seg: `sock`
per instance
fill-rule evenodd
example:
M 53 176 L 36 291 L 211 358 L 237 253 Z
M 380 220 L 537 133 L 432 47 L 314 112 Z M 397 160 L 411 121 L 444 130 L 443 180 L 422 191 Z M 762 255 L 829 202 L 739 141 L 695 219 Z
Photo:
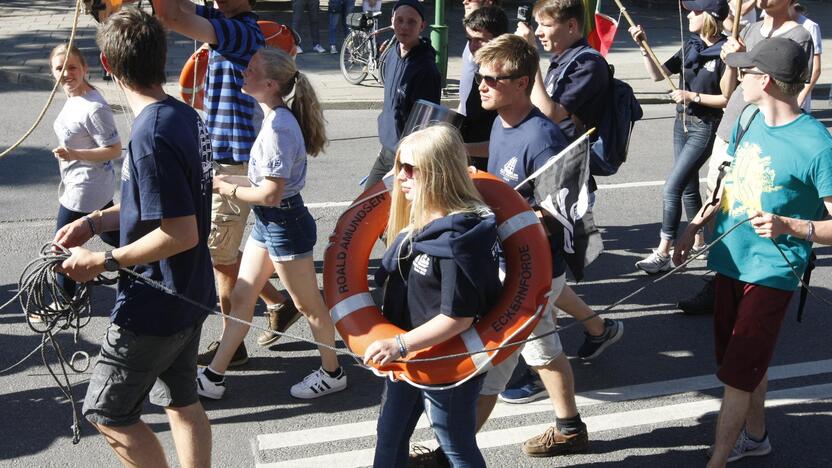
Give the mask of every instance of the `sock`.
M 763 436 L 759 439 L 754 438 L 746 429 L 746 434 L 750 440 L 756 443 L 760 443 L 764 441 L 766 439 L 767 435 L 767 429 L 764 433 Z
M 337 378 L 341 376 L 343 372 L 343 368 L 339 366 L 336 370 L 332 371 L 333 372 L 328 371 L 322 367 L 321 368 L 329 377 L 333 378 Z
M 559 432 L 565 435 L 570 435 L 575 434 L 581 431 L 585 426 L 582 422 L 579 414 L 571 418 L 556 418 L 556 426 Z
M 224 375 L 212 370 L 210 367 L 206 367 L 203 372 L 203 375 L 210 381 L 214 383 L 220 383 L 224 381 Z

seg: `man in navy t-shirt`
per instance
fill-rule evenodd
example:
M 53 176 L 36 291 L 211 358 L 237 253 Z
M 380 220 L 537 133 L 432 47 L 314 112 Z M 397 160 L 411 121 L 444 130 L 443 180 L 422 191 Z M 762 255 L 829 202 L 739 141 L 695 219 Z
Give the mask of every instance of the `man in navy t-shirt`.
M 135 117 L 127 155 L 123 162 L 120 205 L 96 212 L 64 227 L 56 235 L 55 242 L 71 249 L 72 255 L 61 268 L 76 281 L 88 281 L 104 271 L 132 270 L 133 274 L 121 273 L 110 325 L 91 377 L 82 412 L 110 442 L 120 460 L 140 466 L 166 466 L 167 458 L 150 430 L 140 419 L 144 399 L 149 396 L 151 402 L 166 408 L 181 465 L 210 466 L 211 427 L 195 392 L 196 359 L 202 323 L 216 301 L 210 257 L 206 242 L 210 227 L 212 176 L 210 138 L 196 111 L 164 93 L 166 46 L 165 32 L 159 21 L 138 9 L 126 9 L 110 17 L 97 34 L 105 68 L 125 93 Z M 106 252 L 95 252 L 79 247 L 95 234 L 120 229 L 120 247 Z M 134 273 L 160 284 L 167 290 L 190 299 L 190 303 L 135 277 Z
M 502 35 L 482 47 L 474 57 L 480 70 L 475 74 L 484 110 L 497 110 L 498 117 L 493 124 L 489 149 L 488 170 L 512 186 L 516 186 L 553 156 L 566 147 L 566 141 L 560 130 L 532 104 L 529 95 L 534 82 L 534 76 L 539 58 L 536 50 L 522 39 L 513 35 Z M 544 443 L 545 435 L 532 438 L 524 443 L 524 452 L 531 456 L 549 456 L 587 451 L 588 437 L 585 424 L 581 421 L 575 402 L 572 368 L 563 352 L 558 334 L 550 334 L 525 345 L 521 352 L 526 362 L 538 372 L 556 408 L 557 427 L 550 430 L 556 432 L 555 443 Z M 503 391 L 517 362 L 517 353 L 488 373 L 481 392 L 478 419 L 479 426 L 485 422 L 498 394 Z M 558 297 L 565 285 L 565 265 L 557 245 L 552 248 L 554 276 L 552 297 Z M 555 329 L 553 309 L 547 308 L 530 336 L 539 337 Z M 526 183 L 519 192 L 534 206 L 533 185 Z

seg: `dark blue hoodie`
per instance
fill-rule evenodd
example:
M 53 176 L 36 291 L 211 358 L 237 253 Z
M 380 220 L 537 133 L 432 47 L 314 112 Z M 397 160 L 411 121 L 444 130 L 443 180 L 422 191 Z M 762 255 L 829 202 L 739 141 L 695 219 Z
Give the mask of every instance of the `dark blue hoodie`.
M 441 313 L 453 317 L 480 317 L 486 313 L 499 297 L 501 286 L 498 275 L 498 264 L 496 255 L 497 233 L 495 217 L 491 214 L 480 216 L 474 213 L 457 213 L 435 220 L 402 244 L 406 234 L 400 234 L 382 257 L 382 266 L 376 274 L 376 280 L 380 287 L 386 279 L 383 313 L 392 323 L 406 330 L 416 328 Z
M 410 50 L 405 57 L 401 57 L 401 50 L 398 45 L 386 56 L 384 66 L 384 101 L 382 111 L 378 118 L 378 129 L 380 142 L 387 149 L 395 151 L 402 134 L 408 116 L 416 100 L 422 99 L 439 104 L 441 92 L 441 76 L 435 63 L 435 51 L 423 37 L 417 46 Z

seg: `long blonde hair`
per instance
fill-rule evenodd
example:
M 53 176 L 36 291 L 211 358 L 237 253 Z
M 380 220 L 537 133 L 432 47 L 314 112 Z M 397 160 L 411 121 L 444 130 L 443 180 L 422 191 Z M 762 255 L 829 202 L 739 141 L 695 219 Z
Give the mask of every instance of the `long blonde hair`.
M 406 199 L 402 191 L 399 177 L 395 177 L 392 193 L 392 202 L 387 231 L 387 239 L 390 244 L 402 230 L 408 230 L 410 235 L 417 232 L 430 222 L 431 216 L 436 213 L 449 214 L 461 212 L 484 212 L 488 209 L 475 187 L 468 173 L 465 148 L 459 131 L 451 125 L 442 123 L 414 132 L 401 140 L 396 156 L 393 173 L 397 175 L 401 169 L 400 159 L 402 155 L 410 156 L 418 172 L 420 187 L 413 202 Z
M 275 80 L 278 84 L 278 93 L 284 100 L 294 91 L 291 101 L 290 110 L 298 121 L 303 135 L 307 153 L 311 156 L 317 156 L 328 143 L 325 132 L 325 122 L 320 104 L 314 89 L 305 74 L 299 72 L 293 58 L 282 50 L 268 47 L 259 48 L 257 53 L 261 55 L 265 73 L 268 78 Z

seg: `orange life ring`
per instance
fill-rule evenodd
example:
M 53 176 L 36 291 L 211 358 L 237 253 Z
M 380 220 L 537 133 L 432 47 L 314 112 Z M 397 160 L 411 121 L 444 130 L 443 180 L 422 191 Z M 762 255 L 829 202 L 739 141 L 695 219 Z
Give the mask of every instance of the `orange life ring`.
M 506 277 L 500 297 L 496 304 L 473 328 L 445 342 L 409 355 L 410 359 L 436 357 L 491 348 L 525 339 L 533 329 L 547 300 L 552 274 L 550 246 L 542 226 L 524 198 L 502 181 L 489 174 L 480 172 L 472 175 L 476 187 L 495 214 L 501 243 L 506 256 Z M 394 337 L 404 331 L 386 320 L 370 295 L 367 276 L 370 252 L 386 226 L 391 202 L 390 192 L 385 192 L 382 181 L 360 195 L 357 202 L 341 216 L 330 239 L 324 255 L 324 295 L 335 326 L 351 352 L 363 355 L 367 347 L 376 340 Z M 394 363 L 376 368 L 377 373 L 423 385 L 446 384 L 463 380 L 504 360 L 517 349 L 507 349 L 432 362 Z
M 209 52 L 208 44 L 205 44 L 190 56 L 183 67 L 179 77 L 180 93 L 183 100 L 194 108 L 203 109 L 205 75 L 207 71 Z M 264 35 L 265 41 L 267 46 L 284 50 L 294 58 L 297 54 L 297 49 L 296 45 L 298 41 L 295 33 L 287 26 L 271 21 L 258 21 L 257 23 Z

